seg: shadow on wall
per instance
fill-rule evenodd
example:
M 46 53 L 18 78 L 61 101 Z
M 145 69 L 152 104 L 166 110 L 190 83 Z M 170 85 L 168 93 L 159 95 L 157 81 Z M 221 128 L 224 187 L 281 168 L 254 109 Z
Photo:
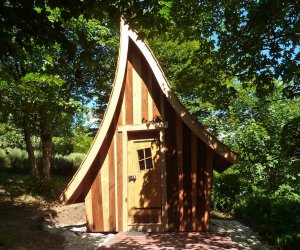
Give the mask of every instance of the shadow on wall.
M 138 202 L 136 205 L 139 207 L 133 207 L 129 213 L 133 216 L 132 220 L 133 224 L 138 223 L 138 227 L 133 225 L 133 230 L 140 231 L 144 231 L 150 228 L 146 225 L 140 225 L 143 224 L 152 224 L 152 229 L 152 230 L 156 231 L 160 230 L 158 225 L 157 228 L 153 224 L 160 224 L 162 221 L 162 213 L 161 209 L 162 205 L 162 197 L 161 166 L 160 145 L 158 135 L 151 141 L 151 149 L 152 155 L 151 165 L 148 160 L 146 164 L 144 170 L 140 170 L 140 175 L 142 172 L 143 178 L 142 184 L 135 187 L 139 190 L 131 190 L 131 195 L 137 195 Z M 134 157 L 138 157 L 137 153 Z M 132 161 L 136 163 L 139 161 Z M 134 154 L 137 152 L 133 152 Z

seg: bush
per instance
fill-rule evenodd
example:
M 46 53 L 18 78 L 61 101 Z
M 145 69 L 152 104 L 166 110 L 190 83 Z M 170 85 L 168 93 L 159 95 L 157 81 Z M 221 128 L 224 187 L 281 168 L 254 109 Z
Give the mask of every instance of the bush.
M 235 170 L 231 168 L 220 174 L 214 171 L 213 181 L 212 204 L 213 208 L 220 211 L 229 213 L 233 213 L 235 205 L 241 200 L 241 196 L 247 191 L 248 184 L 243 182 L 246 180 L 241 179 L 239 172 L 235 171 Z
M 0 168 L 7 171 L 18 173 L 25 173 L 30 171 L 29 165 L 28 162 L 28 155 L 26 151 L 16 148 L 8 148 L 6 149 L 1 149 L 0 152 Z
M 6 171 L 14 173 L 30 173 L 31 171 L 30 166 L 28 160 L 28 155 L 26 151 L 16 148 L 9 148 L 5 149 L 0 149 L 0 169 Z M 70 176 L 74 174 L 80 165 L 86 155 L 82 153 L 72 153 L 68 155 L 59 155 L 61 154 L 54 155 L 52 162 L 52 171 L 51 169 L 52 174 L 67 176 Z M 35 155 L 39 168 L 41 168 L 42 162 L 42 155 L 40 151 L 35 151 Z
M 3 169 L 4 170 L 9 168 L 10 164 L 8 156 L 7 157 L 7 152 L 5 150 L 1 149 L 0 150 L 0 169 Z
M 282 193 L 282 186 L 277 192 L 270 194 L 264 192 L 260 190 L 256 189 L 251 196 L 249 196 L 235 208 L 234 212 L 237 217 L 242 219 L 253 226 L 263 237 L 273 244 L 275 244 L 283 249 L 300 249 L 294 246 L 299 246 L 300 242 L 300 196 L 291 190 L 286 193 Z
M 53 140 L 53 152 L 54 154 L 58 154 L 67 155 L 73 152 L 73 145 L 71 139 L 68 138 L 68 139 L 60 137 L 54 137 Z
M 275 192 L 268 189 L 264 189 L 256 183 L 255 184 L 245 178 L 242 178 L 239 172 L 232 168 L 221 174 L 214 173 L 214 177 L 212 199 L 212 204 L 214 209 L 233 214 L 237 218 L 242 220 L 260 233 L 263 239 L 282 249 L 300 249 L 300 197 L 298 189 L 292 185 L 286 184 L 280 184 Z
M 73 152 L 83 153 L 87 153 L 92 144 L 94 137 L 87 136 L 82 134 L 76 134 L 72 139 L 73 147 L 74 151 Z
M 81 153 L 72 153 L 70 154 L 65 156 L 63 155 L 55 155 L 53 161 L 52 173 L 54 174 L 66 176 L 70 176 L 74 174 L 77 170 L 83 160 L 85 156 L 85 154 Z

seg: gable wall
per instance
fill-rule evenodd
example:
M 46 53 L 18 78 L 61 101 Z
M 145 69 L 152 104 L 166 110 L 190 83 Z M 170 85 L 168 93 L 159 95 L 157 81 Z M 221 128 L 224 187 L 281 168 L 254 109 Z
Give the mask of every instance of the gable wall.
M 127 183 L 122 181 L 126 175 L 127 163 L 127 133 L 118 133 L 118 125 L 138 124 L 155 121 L 160 117 L 164 121 L 168 121 L 168 127 L 165 131 L 164 139 L 166 151 L 165 155 L 167 190 L 167 200 L 168 208 L 167 213 L 169 224 L 168 230 L 181 231 L 197 231 L 207 229 L 211 186 L 213 153 L 181 120 L 162 93 L 148 64 L 134 44 L 130 42 L 125 80 L 124 85 L 114 118 L 103 145 L 96 158 L 89 174 L 89 183 L 93 182 L 85 200 L 87 215 L 88 227 L 89 231 L 100 232 L 107 231 L 123 231 L 127 229 L 123 219 L 127 216 L 124 207 L 126 207 Z

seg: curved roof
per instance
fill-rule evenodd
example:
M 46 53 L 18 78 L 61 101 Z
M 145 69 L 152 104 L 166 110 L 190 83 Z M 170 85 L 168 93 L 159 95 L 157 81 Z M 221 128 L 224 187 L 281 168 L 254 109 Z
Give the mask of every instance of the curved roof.
M 161 89 L 172 106 L 177 113 L 191 130 L 209 146 L 214 150 L 221 156 L 231 163 L 233 164 L 237 159 L 237 154 L 229 149 L 226 145 L 221 142 L 213 135 L 206 130 L 187 110 L 181 103 L 178 98 L 172 90 L 170 85 L 153 53 L 149 47 L 139 39 L 136 33 L 128 29 L 128 35 L 132 40 L 138 47 L 143 55 L 146 59 L 150 66 L 154 74 Z
M 180 102 L 176 95 L 173 92 L 156 58 L 148 46 L 138 38 L 137 34 L 129 29 L 128 25 L 125 25 L 123 19 L 121 22 L 121 33 L 119 53 L 118 62 L 113 87 L 109 102 L 101 124 L 90 149 L 86 157 L 68 185 L 60 197 L 61 202 L 68 204 L 73 202 L 78 198 L 73 196 L 74 194 L 79 192 L 84 178 L 87 174 L 101 147 L 108 131 L 114 115 L 124 82 L 129 43 L 129 38 L 133 41 L 139 49 L 149 64 L 155 76 L 159 86 L 173 108 L 191 130 L 220 156 L 224 159 L 231 165 L 237 160 L 237 155 L 211 134 L 192 116 Z

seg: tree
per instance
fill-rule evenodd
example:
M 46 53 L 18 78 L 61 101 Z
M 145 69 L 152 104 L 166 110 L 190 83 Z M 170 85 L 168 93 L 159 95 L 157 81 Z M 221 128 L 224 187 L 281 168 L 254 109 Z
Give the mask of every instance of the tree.
M 182 96 L 182 102 L 190 106 L 192 101 L 199 111 L 199 103 L 201 98 L 201 105 L 207 102 L 222 107 L 228 106 L 230 99 L 234 97 L 236 93 L 236 89 L 230 84 L 232 78 L 224 79 L 224 71 L 217 60 L 213 60 L 215 51 L 211 50 L 204 39 L 200 38 L 192 40 L 187 40 L 185 37 L 183 32 L 177 31 L 177 36 L 173 37 L 175 27 L 170 26 L 165 34 L 161 34 L 151 37 L 149 41 L 151 48 L 155 51 L 160 62 L 172 86 L 179 95 Z
M 19 127 L 23 129 L 26 147 L 34 174 L 38 179 L 40 175 L 47 180 L 50 180 L 50 168 L 52 145 L 52 138 L 64 124 L 70 125 L 75 111 L 79 103 L 84 105 L 97 96 L 99 105 L 103 110 L 103 105 L 106 101 L 110 87 L 109 83 L 113 74 L 113 65 L 116 52 L 116 34 L 95 19 L 87 20 L 80 16 L 76 19 L 72 19 L 63 25 L 65 37 L 72 46 L 73 50 L 67 54 L 62 45 L 58 43 L 42 45 L 36 44 L 34 38 L 23 44 L 16 42 L 17 31 L 11 42 L 17 50 L 11 51 L 3 56 L 0 65 L 1 72 L 0 76 L 1 82 L 1 111 Z M 38 169 L 34 155 L 34 149 L 31 140 L 33 134 L 39 135 L 41 139 L 43 156 L 43 171 L 42 175 L 38 173 Z M 53 20 L 61 20 L 61 14 L 59 10 L 55 10 L 48 13 L 48 19 Z
M 284 92 L 287 96 L 292 97 L 299 94 L 299 59 L 300 53 L 299 44 L 300 4 L 298 0 L 275 1 L 271 0 L 257 1 L 210 1 L 206 0 L 194 1 L 173 1 L 169 0 L 159 1 L 152 0 L 146 1 L 134 1 L 130 0 L 120 1 L 82 1 L 78 0 L 66 1 L 17 1 L 2 1 L 0 7 L 0 25 L 1 29 L 0 42 L 0 55 L 5 55 L 15 50 L 12 40 L 20 46 L 26 45 L 27 50 L 31 48 L 27 41 L 33 40 L 36 45 L 48 45 L 56 42 L 62 45 L 63 50 L 71 52 L 74 48 L 64 31 L 64 23 L 77 18 L 81 15 L 86 19 L 94 18 L 116 24 L 122 15 L 129 22 L 132 28 L 140 31 L 141 37 L 151 37 L 155 34 L 164 32 L 166 27 L 173 26 L 173 36 L 177 37 L 177 31 L 182 31 L 186 39 L 199 40 L 205 42 L 204 46 L 214 52 L 211 60 L 219 62 L 217 70 L 221 67 L 224 73 L 223 80 L 229 77 L 235 77 L 246 86 L 252 84 L 260 96 L 268 95 L 274 88 L 274 80 L 283 80 L 286 85 Z M 214 78 L 215 72 L 210 72 L 210 78 Z
M 182 31 L 186 39 L 197 39 L 205 43 L 204 47 L 210 48 L 212 52 L 212 61 L 218 61 L 221 68 L 224 72 L 223 79 L 230 77 L 235 77 L 245 86 L 250 84 L 254 86 L 259 96 L 266 96 L 275 89 L 274 80 L 282 80 L 286 85 L 283 91 L 288 97 L 292 98 L 300 93 L 299 69 L 300 57 L 300 35 L 299 31 L 300 19 L 300 4 L 299 0 L 277 1 L 270 0 L 258 1 L 212 1 L 202 0 L 200 1 L 152 1 L 134 2 L 131 6 L 133 10 L 139 5 L 143 12 L 142 19 L 138 14 L 134 16 L 126 16 L 129 22 L 142 27 L 146 30 L 152 30 L 151 36 L 166 27 L 175 26 L 173 34 L 176 38 L 178 31 Z M 211 78 L 214 78 L 215 72 L 211 72 Z M 144 32 L 144 36 L 150 33 Z M 136 21 L 140 18 L 141 22 Z M 149 20 L 148 24 L 145 19 Z

